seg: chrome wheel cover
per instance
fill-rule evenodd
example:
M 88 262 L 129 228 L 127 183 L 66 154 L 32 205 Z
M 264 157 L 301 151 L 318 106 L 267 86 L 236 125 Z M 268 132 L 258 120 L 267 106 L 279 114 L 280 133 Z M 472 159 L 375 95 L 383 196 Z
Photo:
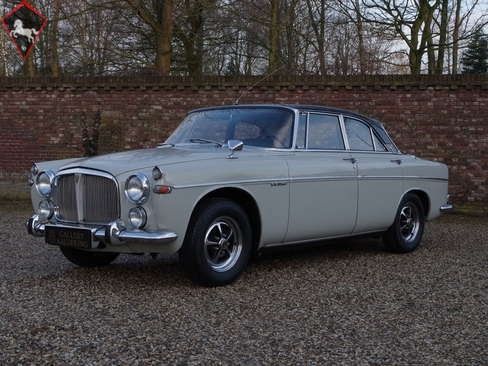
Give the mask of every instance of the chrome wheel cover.
M 204 254 L 207 262 L 211 268 L 217 272 L 225 272 L 231 269 L 238 260 L 242 251 L 242 244 L 241 240 L 242 236 L 239 225 L 230 217 L 219 217 L 210 225 L 205 235 L 204 244 Z
M 416 205 L 409 202 L 408 201 L 402 209 L 400 213 L 399 222 L 399 227 L 402 239 L 406 242 L 411 242 L 415 240 L 419 231 L 420 227 L 420 215 L 418 209 Z

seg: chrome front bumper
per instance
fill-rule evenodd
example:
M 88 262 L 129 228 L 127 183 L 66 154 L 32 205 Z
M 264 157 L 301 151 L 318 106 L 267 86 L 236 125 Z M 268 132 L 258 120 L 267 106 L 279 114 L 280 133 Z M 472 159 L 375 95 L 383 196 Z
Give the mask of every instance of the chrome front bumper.
M 124 245 L 128 242 L 157 244 L 163 244 L 175 241 L 178 237 L 176 233 L 169 231 L 164 231 L 150 232 L 139 230 L 128 230 L 122 220 L 115 221 L 100 227 L 88 227 L 81 225 L 75 225 L 55 224 L 44 221 L 38 215 L 34 215 L 26 223 L 28 233 L 36 237 L 44 237 L 46 225 L 68 229 L 86 229 L 91 231 L 92 235 L 92 245 L 97 244 L 93 247 L 97 247 L 99 242 L 115 246 L 120 245 Z

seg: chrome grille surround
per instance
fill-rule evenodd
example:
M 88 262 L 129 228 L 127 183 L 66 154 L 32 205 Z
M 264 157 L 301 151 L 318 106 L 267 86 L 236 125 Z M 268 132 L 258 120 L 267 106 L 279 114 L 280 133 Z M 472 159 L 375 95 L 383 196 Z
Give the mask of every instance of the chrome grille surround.
M 98 171 L 86 169 L 71 169 L 58 173 L 55 178 L 53 198 L 56 210 L 56 220 L 60 222 L 86 224 L 93 224 L 97 225 L 110 223 L 120 218 L 120 212 L 119 187 L 117 181 L 112 175 Z

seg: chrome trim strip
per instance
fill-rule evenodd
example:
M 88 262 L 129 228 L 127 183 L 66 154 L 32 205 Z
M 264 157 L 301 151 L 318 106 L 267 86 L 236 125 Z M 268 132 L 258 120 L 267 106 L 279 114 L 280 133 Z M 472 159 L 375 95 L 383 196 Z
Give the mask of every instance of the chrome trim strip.
M 290 179 L 291 184 L 292 183 L 297 182 L 311 182 L 330 181 L 339 181 L 343 180 L 345 181 L 356 180 L 359 178 L 355 175 L 347 176 L 343 176 L 337 175 L 335 176 L 323 176 L 301 177 L 297 178 L 295 177 Z
M 192 188 L 214 186 L 221 186 L 234 185 L 236 186 L 243 185 L 270 184 L 275 183 L 283 183 L 281 182 L 289 183 L 322 181 L 355 180 L 426 180 L 447 182 L 448 178 L 439 178 L 415 176 L 404 177 L 402 176 L 367 176 L 363 175 L 355 176 L 357 175 L 345 176 L 336 175 L 332 176 L 319 176 L 303 177 L 281 178 L 257 179 L 253 179 L 237 181 L 228 181 L 205 183 L 199 184 L 177 185 L 172 186 L 175 189 Z
M 80 222 L 84 220 L 84 206 L 83 208 L 84 195 L 85 175 L 79 173 L 75 173 L 77 174 L 74 174 L 75 180 L 75 195 L 76 199 L 75 199 L 77 207 L 77 221 Z
M 336 175 L 334 176 L 321 176 L 282 178 L 273 178 L 261 180 L 256 179 L 256 180 L 229 181 L 196 184 L 180 185 L 174 185 L 173 188 L 176 189 L 192 188 L 214 186 L 222 186 L 235 185 L 233 186 L 246 185 L 269 184 L 276 183 L 292 183 L 309 182 L 332 181 L 337 181 L 344 180 L 344 181 L 371 179 L 380 180 L 378 179 L 397 180 L 402 180 L 403 176 L 383 176 L 379 177 L 367 176 L 355 176 L 357 175 L 345 176 Z
M 369 176 L 359 175 L 358 178 L 360 180 L 402 180 L 405 178 L 402 176 Z
M 226 186 L 233 185 L 231 186 L 250 185 L 266 184 L 281 183 L 288 183 L 314 181 L 326 181 L 349 180 L 357 180 L 357 176 L 353 175 L 354 176 L 337 176 L 317 177 L 291 178 L 275 178 L 256 180 L 251 179 L 249 180 L 235 181 L 231 181 L 217 182 L 197 184 L 181 185 L 174 185 L 173 188 L 175 189 L 192 188 L 214 186 Z
M 416 176 L 405 176 L 405 180 L 426 180 L 437 181 L 448 182 L 448 178 L 436 178 L 432 177 Z
M 287 183 L 290 182 L 290 179 L 286 177 L 287 178 L 276 178 L 264 179 L 257 180 L 259 179 L 254 179 L 238 181 L 231 181 L 213 182 L 197 184 L 177 185 L 171 186 L 175 189 L 190 188 L 204 187 L 213 186 L 221 187 L 219 186 L 240 185 L 248 185 L 263 184 L 267 184 L 283 182 Z

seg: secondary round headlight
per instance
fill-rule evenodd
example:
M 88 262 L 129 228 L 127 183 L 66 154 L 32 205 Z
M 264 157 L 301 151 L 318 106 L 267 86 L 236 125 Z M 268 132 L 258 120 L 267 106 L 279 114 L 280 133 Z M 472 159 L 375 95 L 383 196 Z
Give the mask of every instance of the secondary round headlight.
M 51 200 L 44 200 L 39 203 L 38 210 L 39 216 L 46 218 L 48 220 L 53 216 L 54 212 L 54 206 Z
M 36 179 L 36 188 L 39 194 L 45 197 L 49 197 L 51 193 L 52 189 L 52 185 L 54 177 L 54 173 L 52 171 L 48 170 L 49 171 L 44 171 L 39 174 Z
M 138 172 L 137 174 L 130 176 L 127 180 L 125 184 L 125 192 L 127 197 L 130 201 L 134 203 L 141 204 L 147 201 L 150 191 L 150 186 L 148 178 L 144 175 Z
M 145 211 L 142 207 L 133 207 L 129 212 L 129 220 L 132 226 L 137 229 L 141 229 L 146 225 L 147 221 L 147 215 Z

